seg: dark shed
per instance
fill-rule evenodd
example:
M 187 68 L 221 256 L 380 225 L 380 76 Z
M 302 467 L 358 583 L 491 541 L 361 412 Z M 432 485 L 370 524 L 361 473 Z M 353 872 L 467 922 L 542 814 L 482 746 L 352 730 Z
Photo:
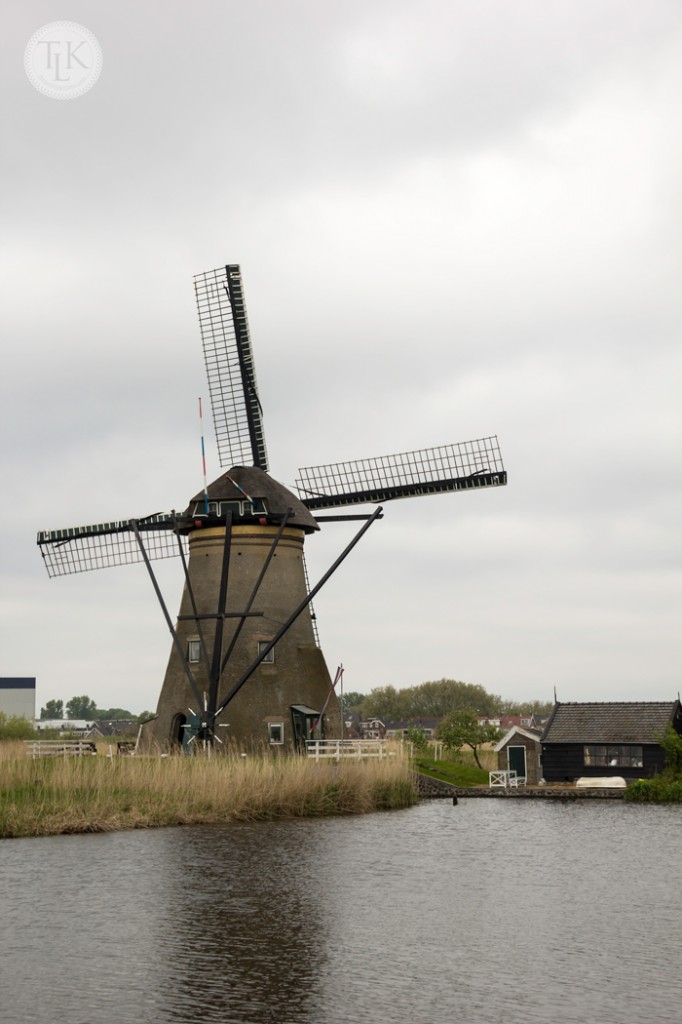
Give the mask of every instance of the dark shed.
M 547 782 L 569 781 L 579 777 L 620 776 L 631 779 L 651 776 L 664 769 L 664 753 L 659 741 L 670 725 L 682 734 L 682 714 L 680 700 L 663 702 L 579 703 L 557 703 L 541 737 L 543 776 Z

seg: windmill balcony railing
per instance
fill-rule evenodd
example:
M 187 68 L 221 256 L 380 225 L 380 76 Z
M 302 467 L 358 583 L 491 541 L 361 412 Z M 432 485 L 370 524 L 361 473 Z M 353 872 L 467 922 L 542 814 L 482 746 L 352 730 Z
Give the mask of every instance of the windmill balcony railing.
M 306 755 L 318 762 L 322 760 L 335 760 L 338 764 L 341 760 L 349 759 L 360 760 L 373 758 L 382 759 L 391 756 L 395 756 L 395 752 L 387 749 L 387 744 L 382 740 L 361 740 L 357 739 L 347 740 L 330 740 L 312 740 L 306 741 Z

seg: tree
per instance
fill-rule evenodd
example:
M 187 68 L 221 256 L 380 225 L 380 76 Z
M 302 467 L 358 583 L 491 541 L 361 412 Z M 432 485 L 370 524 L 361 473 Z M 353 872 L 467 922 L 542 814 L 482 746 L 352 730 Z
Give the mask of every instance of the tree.
M 353 711 L 358 711 L 363 703 L 366 699 L 365 695 L 354 691 L 350 691 L 343 694 L 341 698 L 343 709 L 348 712 Z
M 136 717 L 139 724 L 142 724 L 155 718 L 156 714 L 150 711 L 145 711 Z
M 464 708 L 476 708 L 479 714 L 490 716 L 498 713 L 501 701 L 499 696 L 487 692 L 483 686 L 444 678 L 437 681 L 429 681 L 403 691 L 404 697 L 407 702 L 406 717 L 410 718 L 421 717 L 443 717 L 453 710 Z
M 363 716 L 368 717 L 377 717 L 385 721 L 416 720 L 430 717 L 443 718 L 452 710 L 464 708 L 476 708 L 479 714 L 489 716 L 499 713 L 502 698 L 487 692 L 483 686 L 445 679 L 427 682 L 400 690 L 390 685 L 373 689 L 363 703 Z
M 478 755 L 478 751 L 483 744 L 497 741 L 502 735 L 500 730 L 495 727 L 479 723 L 476 710 L 472 708 L 467 708 L 452 711 L 439 726 L 437 735 L 447 749 L 458 753 L 464 746 L 468 746 L 473 752 L 474 758 L 478 767 L 483 768 Z
M 429 743 L 424 727 L 417 727 L 409 728 L 407 732 L 407 738 L 411 743 L 415 752 L 419 753 L 423 753 L 428 749 Z
M 97 709 L 92 717 L 96 720 L 132 720 L 136 718 L 131 712 L 125 709 L 117 708 L 108 708 L 106 709 Z
M 503 701 L 499 710 L 502 714 L 509 715 L 529 716 L 533 715 L 548 716 L 551 712 L 554 706 L 552 701 L 546 702 L 537 700 L 516 702 L 518 701 Z
M 43 720 L 47 719 L 60 720 L 64 718 L 64 704 L 63 700 L 49 700 L 44 707 L 41 708 L 40 713 L 40 719 Z
M 403 691 L 398 691 L 394 686 L 389 686 L 374 688 L 363 702 L 363 716 L 367 718 L 378 718 L 383 721 L 397 721 L 404 717 L 403 712 L 404 704 Z
M 76 719 L 92 720 L 96 717 L 97 707 L 96 703 L 87 696 L 84 695 L 79 697 L 74 697 L 66 703 L 66 708 L 67 718 L 71 720 Z

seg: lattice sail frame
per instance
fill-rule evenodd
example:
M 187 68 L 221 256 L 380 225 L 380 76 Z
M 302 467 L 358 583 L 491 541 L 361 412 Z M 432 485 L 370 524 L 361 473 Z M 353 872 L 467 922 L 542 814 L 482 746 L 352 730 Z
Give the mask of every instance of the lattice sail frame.
M 254 466 L 267 471 L 268 465 L 260 404 L 258 398 L 254 363 L 239 265 L 227 265 L 198 275 L 194 279 L 195 293 L 220 465 L 225 469 L 237 465 Z
M 144 558 L 133 529 L 131 519 L 106 523 L 49 531 L 38 532 L 37 541 L 50 578 L 105 568 L 141 562 Z M 172 516 L 164 514 L 137 522 L 147 557 L 151 560 L 180 556 L 180 550 Z M 186 536 L 181 536 L 180 541 L 186 555 L 188 546 Z
M 462 443 L 373 458 L 300 469 L 295 484 L 302 502 L 311 510 L 354 504 L 382 502 L 392 499 L 452 491 L 504 485 L 507 481 L 497 437 L 491 436 Z

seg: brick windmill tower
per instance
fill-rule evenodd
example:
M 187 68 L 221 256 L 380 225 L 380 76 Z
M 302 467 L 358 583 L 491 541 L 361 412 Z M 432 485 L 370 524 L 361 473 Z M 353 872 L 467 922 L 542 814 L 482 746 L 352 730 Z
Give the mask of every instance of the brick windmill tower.
M 155 719 L 144 727 L 142 745 L 188 750 L 214 743 L 223 749 L 271 748 L 285 751 L 302 750 L 307 739 L 341 735 L 341 712 L 317 637 L 311 600 L 382 512 L 380 503 L 399 498 L 504 485 L 507 478 L 495 436 L 455 445 L 300 470 L 296 484 L 298 497 L 270 476 L 239 266 L 229 265 L 195 277 L 196 298 L 220 464 L 228 470 L 192 498 L 184 511 L 38 533 L 38 543 L 50 577 L 138 561 L 145 562 L 173 641 Z M 311 591 L 303 554 L 304 539 L 320 528 L 320 523 L 349 518 L 362 523 L 357 534 Z M 152 560 L 174 555 L 182 560 L 185 582 L 177 620 L 172 621 L 154 575 Z M 373 513 L 320 515 L 322 511 L 357 505 L 375 505 Z

